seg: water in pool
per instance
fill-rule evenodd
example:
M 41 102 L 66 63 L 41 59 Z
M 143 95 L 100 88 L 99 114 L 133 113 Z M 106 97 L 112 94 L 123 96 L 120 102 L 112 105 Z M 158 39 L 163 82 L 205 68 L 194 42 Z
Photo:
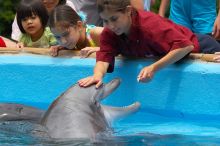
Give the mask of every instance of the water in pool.
M 44 129 L 41 125 L 35 124 L 28 122 L 21 121 L 1 122 L 0 125 L 0 139 L 1 145 L 8 146 L 14 145 L 18 146 L 33 145 L 57 145 L 61 146 L 72 145 L 107 145 L 111 146 L 115 145 L 122 146 L 120 145 L 139 146 L 165 146 L 163 145 L 172 146 L 184 146 L 188 145 L 193 146 L 211 146 L 220 144 L 220 134 L 219 125 L 209 125 L 212 123 L 205 123 L 208 121 L 181 121 L 177 119 L 173 119 L 165 118 L 154 115 L 146 114 L 146 112 L 142 111 L 133 116 L 115 123 L 113 126 L 114 128 L 114 132 L 113 136 L 109 137 L 101 138 L 95 143 L 88 140 L 78 139 L 51 139 L 45 136 Z M 140 124 L 132 124 L 134 119 L 141 119 Z M 205 122 L 202 124 L 197 124 L 200 122 Z
M 140 146 L 150 145 L 160 146 L 169 145 L 167 146 L 184 145 L 207 146 L 220 145 L 220 113 L 219 109 L 220 105 L 220 100 L 219 96 L 220 86 L 216 86 L 220 83 L 220 74 L 219 65 L 214 63 L 188 62 L 178 65 L 173 65 L 159 72 L 151 83 L 147 84 L 138 84 L 135 77 L 140 69 L 147 63 L 143 60 L 130 61 L 128 60 L 117 60 L 115 72 L 106 76 L 105 81 L 108 81 L 115 77 L 119 77 L 123 80 L 119 88 L 107 99 L 102 103 L 110 105 L 122 106 L 127 105 L 136 101 L 140 101 L 142 105 L 140 110 L 135 114 L 116 122 L 112 125 L 114 132 L 111 137 L 103 137 L 95 143 L 87 140 L 79 139 L 50 139 L 45 136 L 44 129 L 41 125 L 35 124 L 28 122 L 15 121 L 11 122 L 0 122 L 0 145 L 14 145 L 18 146 L 33 145 L 110 145 L 123 145 Z M 2 55 L 0 58 L 0 79 L 1 83 L 0 94 L 1 95 L 0 102 L 9 102 L 25 104 L 40 108 L 46 110 L 49 104 L 61 93 L 80 78 L 90 75 L 95 61 L 94 59 L 86 59 L 82 60 L 78 58 L 71 59 L 36 56 L 21 55 Z

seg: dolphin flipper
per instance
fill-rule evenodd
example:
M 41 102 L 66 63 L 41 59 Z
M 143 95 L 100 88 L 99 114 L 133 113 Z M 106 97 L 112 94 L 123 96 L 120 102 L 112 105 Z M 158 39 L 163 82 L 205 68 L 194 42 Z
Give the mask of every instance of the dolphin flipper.
M 122 107 L 114 107 L 110 106 L 102 105 L 101 106 L 104 112 L 104 114 L 108 122 L 110 122 L 110 123 L 117 119 L 125 117 L 135 112 L 140 108 L 140 103 L 138 102 L 136 102 L 128 106 Z
M 26 120 L 35 122 L 39 122 L 42 117 L 42 116 L 44 113 L 44 111 L 33 107 L 27 106 L 21 104 L 5 103 L 1 103 L 0 106 L 0 121 L 9 121 L 22 120 Z

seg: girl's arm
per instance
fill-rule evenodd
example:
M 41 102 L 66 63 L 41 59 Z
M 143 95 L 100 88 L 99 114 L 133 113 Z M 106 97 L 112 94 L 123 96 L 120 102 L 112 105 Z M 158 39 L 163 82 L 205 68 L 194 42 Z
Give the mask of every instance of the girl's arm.
M 98 61 L 95 66 L 94 68 L 94 72 L 93 76 L 90 76 L 86 78 L 84 78 L 78 81 L 78 84 L 82 87 L 87 87 L 93 84 L 96 84 L 96 88 L 100 87 L 102 84 L 102 80 L 107 71 L 108 67 L 109 67 L 109 63 L 100 61 Z
M 102 32 L 104 28 L 105 27 L 99 27 L 95 26 L 97 27 L 93 28 L 90 30 L 90 34 L 92 38 L 92 40 L 94 40 L 97 46 L 100 46 L 100 37 Z
M 174 63 L 179 60 L 192 51 L 194 47 L 191 45 L 189 46 L 188 46 L 184 48 L 176 49 L 171 51 L 166 55 L 156 62 L 142 69 L 137 78 L 137 80 L 142 82 L 146 82 L 150 81 L 153 77 L 155 72 L 166 66 Z
M 158 14 L 163 17 L 165 17 L 166 12 L 168 5 L 169 7 L 170 1 L 171 0 L 161 0 L 161 2 Z

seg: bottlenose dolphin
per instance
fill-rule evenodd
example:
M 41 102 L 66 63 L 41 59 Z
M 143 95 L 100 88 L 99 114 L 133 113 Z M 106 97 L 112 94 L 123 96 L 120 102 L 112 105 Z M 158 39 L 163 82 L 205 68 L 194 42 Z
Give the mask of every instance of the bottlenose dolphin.
M 19 104 L 9 103 L 0 103 L 0 121 L 9 121 L 22 120 L 26 120 L 34 122 L 39 122 L 44 113 L 44 111 L 37 108 L 36 108 L 29 106 Z
M 62 94 L 51 104 L 46 112 L 42 112 L 42 111 L 35 108 L 28 107 L 24 105 L 12 104 L 0 104 L 0 120 L 26 120 L 38 122 L 42 125 L 46 127 L 49 137 L 54 138 L 78 138 L 95 139 L 98 135 L 106 132 L 111 131 L 111 122 L 118 118 L 124 117 L 137 111 L 140 107 L 140 103 L 136 102 L 128 106 L 124 107 L 113 107 L 100 104 L 100 101 L 110 94 L 118 87 L 120 83 L 120 79 L 117 78 L 106 84 L 103 84 L 101 87 L 97 88 L 93 85 L 89 87 L 85 88 L 81 87 L 77 84 L 73 85 Z

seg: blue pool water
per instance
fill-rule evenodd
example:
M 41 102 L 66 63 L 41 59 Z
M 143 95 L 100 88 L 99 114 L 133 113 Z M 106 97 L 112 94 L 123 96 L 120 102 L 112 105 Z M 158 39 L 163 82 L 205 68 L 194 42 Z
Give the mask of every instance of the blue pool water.
M 137 83 L 136 77 L 141 69 L 141 68 L 153 62 L 150 60 L 129 60 L 117 59 L 114 73 L 108 74 L 103 81 L 107 82 L 116 77 L 120 77 L 122 82 L 119 88 L 103 102 L 105 104 L 119 106 L 124 106 L 130 104 L 135 101 L 141 102 L 141 110 L 134 115 L 113 123 L 114 133 L 114 137 L 104 140 L 106 145 L 187 145 L 220 145 L 220 69 L 220 65 L 216 63 L 210 63 L 195 61 L 189 61 L 178 64 L 172 65 L 158 72 L 150 83 L 146 84 Z M 53 58 L 44 56 L 24 55 L 0 55 L 0 102 L 9 102 L 25 104 L 40 108 L 46 110 L 52 101 L 70 86 L 82 78 L 92 74 L 93 67 L 96 61 L 90 58 L 86 59 L 74 58 Z M 59 141 L 53 141 L 49 139 L 34 137 L 30 134 L 31 128 L 30 124 L 8 122 L 0 124 L 0 145 L 90 145 L 90 142 L 77 140 Z

